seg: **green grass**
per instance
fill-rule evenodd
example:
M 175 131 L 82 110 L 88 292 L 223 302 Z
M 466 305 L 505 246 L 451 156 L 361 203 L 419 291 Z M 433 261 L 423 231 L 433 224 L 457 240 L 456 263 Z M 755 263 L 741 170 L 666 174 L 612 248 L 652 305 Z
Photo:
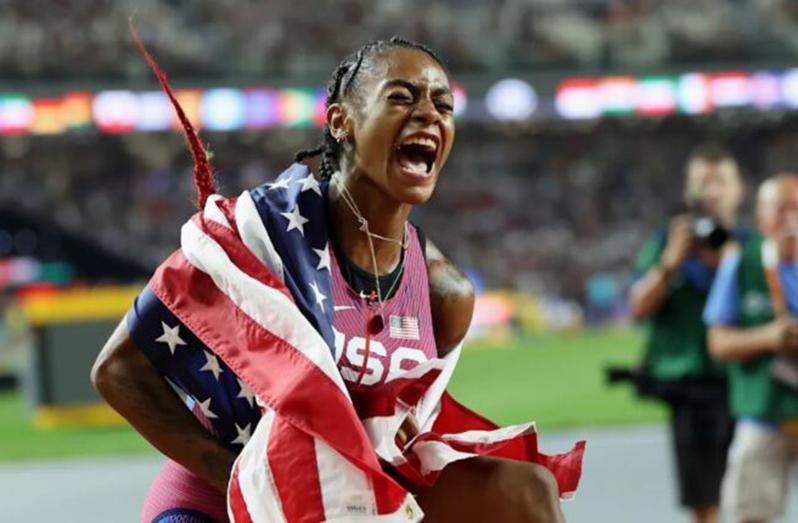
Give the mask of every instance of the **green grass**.
M 63 429 L 52 431 L 39 431 L 33 425 L 28 411 L 19 393 L 1 393 L 0 398 L 0 463 L 10 461 L 98 456 L 110 456 L 149 453 L 154 452 L 147 442 L 129 427 L 88 428 Z
M 656 404 L 638 402 L 627 385 L 609 388 L 604 385 L 603 370 L 608 363 L 632 363 L 638 360 L 641 336 L 636 330 L 591 330 L 581 335 L 549 334 L 514 340 L 497 348 L 491 348 L 486 344 L 473 344 L 464 351 L 450 388 L 453 395 L 464 404 L 502 424 L 517 423 L 534 420 L 541 430 L 564 427 L 662 421 L 665 411 Z M 102 429 L 64 429 L 43 433 L 34 428 L 20 393 L 0 393 L 0 461 L 139 454 L 154 452 L 144 440 L 130 428 L 122 427 Z
M 462 356 L 449 389 L 453 396 L 469 407 L 486 415 L 502 425 L 533 420 L 542 428 L 657 422 L 664 420 L 665 411 L 658 403 L 637 401 L 629 385 L 607 387 L 604 382 L 604 368 L 609 364 L 635 364 L 639 359 L 642 336 L 639 331 L 626 329 L 591 330 L 583 334 L 545 334 L 516 340 L 493 349 L 478 345 L 467 347 Z

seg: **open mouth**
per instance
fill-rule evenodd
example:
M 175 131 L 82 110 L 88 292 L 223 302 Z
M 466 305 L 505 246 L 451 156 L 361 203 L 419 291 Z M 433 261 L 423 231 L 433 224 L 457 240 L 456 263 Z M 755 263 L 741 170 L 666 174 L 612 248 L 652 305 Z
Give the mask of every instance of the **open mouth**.
M 396 157 L 398 162 L 402 169 L 412 175 L 425 177 L 431 174 L 437 158 L 439 144 L 435 139 L 425 136 L 418 136 L 412 135 L 404 140 L 396 147 Z

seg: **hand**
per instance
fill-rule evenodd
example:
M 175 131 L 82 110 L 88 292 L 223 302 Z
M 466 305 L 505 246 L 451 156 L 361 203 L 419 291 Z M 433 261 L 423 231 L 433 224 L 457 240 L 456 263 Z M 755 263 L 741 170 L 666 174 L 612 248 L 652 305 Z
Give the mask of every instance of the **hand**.
M 681 265 L 689 254 L 694 242 L 694 237 L 692 229 L 692 222 L 689 216 L 685 215 L 679 215 L 670 220 L 667 243 L 661 257 L 661 265 L 664 270 L 669 273 L 675 272 Z
M 420 430 L 415 416 L 411 411 L 397 432 L 397 438 L 400 448 L 402 448 L 410 441 L 419 434 Z
M 778 352 L 783 352 L 798 353 L 798 321 L 792 318 L 786 317 L 775 320 L 772 324 L 777 332 L 778 338 Z

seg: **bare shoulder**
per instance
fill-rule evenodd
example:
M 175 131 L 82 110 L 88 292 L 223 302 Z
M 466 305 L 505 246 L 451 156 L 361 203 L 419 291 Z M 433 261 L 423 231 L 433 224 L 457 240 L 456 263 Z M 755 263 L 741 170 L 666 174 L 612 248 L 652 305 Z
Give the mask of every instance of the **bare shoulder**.
M 431 308 L 436 341 L 438 348 L 439 355 L 443 356 L 453 349 L 464 339 L 471 322 L 474 306 L 474 288 L 470 281 L 461 270 L 457 267 L 435 246 L 433 242 L 427 239 L 426 247 L 427 261 L 427 270 L 429 279 Z

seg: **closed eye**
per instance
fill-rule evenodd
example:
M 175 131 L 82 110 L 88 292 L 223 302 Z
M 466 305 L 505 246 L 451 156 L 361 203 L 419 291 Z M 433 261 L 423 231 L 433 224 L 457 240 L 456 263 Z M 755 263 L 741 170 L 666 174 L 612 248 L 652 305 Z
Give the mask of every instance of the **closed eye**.
M 388 99 L 393 101 L 404 102 L 412 102 L 412 98 L 409 95 L 401 93 L 395 93 L 388 96 Z

